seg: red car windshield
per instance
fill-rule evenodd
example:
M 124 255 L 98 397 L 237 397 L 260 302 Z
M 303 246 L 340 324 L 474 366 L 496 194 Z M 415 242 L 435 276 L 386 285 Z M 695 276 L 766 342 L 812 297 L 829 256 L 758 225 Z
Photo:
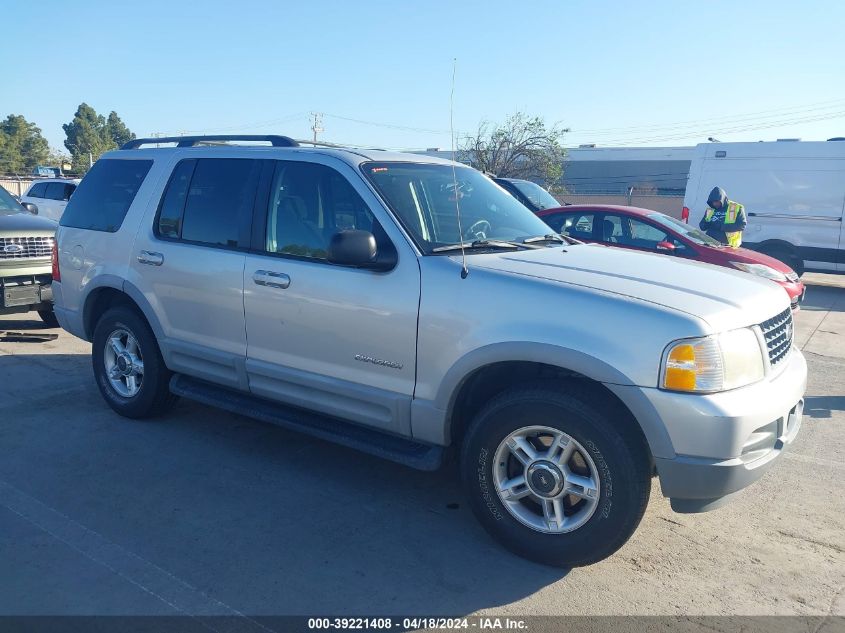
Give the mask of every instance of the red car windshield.
M 702 245 L 714 247 L 719 247 L 723 246 L 720 242 L 712 238 L 705 233 L 694 227 L 670 216 L 660 213 L 654 213 L 647 216 L 655 222 L 679 234 L 693 242 Z

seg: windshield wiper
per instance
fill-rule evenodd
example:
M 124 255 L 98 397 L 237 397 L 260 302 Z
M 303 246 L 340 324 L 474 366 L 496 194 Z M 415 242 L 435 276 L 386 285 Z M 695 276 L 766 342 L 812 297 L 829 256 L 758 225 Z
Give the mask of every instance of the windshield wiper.
M 472 242 L 463 242 L 434 248 L 431 252 L 435 253 L 466 250 L 500 249 L 515 250 L 522 248 L 538 248 L 529 244 L 515 242 L 495 240 L 476 240 Z
M 521 242 L 524 244 L 536 244 L 540 242 L 556 242 L 559 244 L 566 244 L 568 239 L 552 233 L 547 234 L 549 235 L 536 235 L 533 237 L 527 237 Z M 567 242 L 571 244 L 573 242 Z

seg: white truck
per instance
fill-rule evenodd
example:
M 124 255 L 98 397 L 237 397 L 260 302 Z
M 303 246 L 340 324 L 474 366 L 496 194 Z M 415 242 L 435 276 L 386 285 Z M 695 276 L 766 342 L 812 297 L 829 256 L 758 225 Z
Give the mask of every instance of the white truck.
M 691 164 L 684 205 L 690 223 L 697 224 L 705 212 L 707 196 L 713 187 L 723 187 L 731 199 L 744 204 L 748 216 L 748 224 L 743 236 L 743 245 L 774 257 L 789 265 L 800 275 L 805 271 L 845 272 L 845 223 L 842 218 L 845 207 L 845 142 L 828 141 L 824 142 L 779 141 L 775 142 L 714 143 L 698 144 Z

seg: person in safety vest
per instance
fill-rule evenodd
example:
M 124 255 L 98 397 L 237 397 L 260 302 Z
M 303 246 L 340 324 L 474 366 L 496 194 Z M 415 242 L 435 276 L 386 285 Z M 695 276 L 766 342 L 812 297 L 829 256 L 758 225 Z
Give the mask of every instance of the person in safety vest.
M 714 187 L 710 193 L 707 202 L 708 206 L 702 219 L 699 224 L 700 229 L 705 231 L 711 237 L 726 245 L 737 248 L 741 245 L 742 232 L 747 224 L 747 217 L 743 205 L 728 199 L 724 190 L 719 187 Z

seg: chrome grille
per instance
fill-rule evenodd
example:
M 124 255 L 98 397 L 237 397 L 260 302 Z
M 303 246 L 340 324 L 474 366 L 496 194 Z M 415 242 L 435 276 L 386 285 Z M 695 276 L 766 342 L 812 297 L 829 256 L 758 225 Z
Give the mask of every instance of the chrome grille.
M 54 241 L 54 237 L 0 237 L 0 261 L 5 260 L 30 259 L 33 258 L 50 258 Z
M 787 308 L 786 310 L 772 318 L 767 320 L 760 324 L 766 343 L 770 363 L 773 367 L 786 358 L 792 346 L 793 340 L 793 321 L 791 308 Z

